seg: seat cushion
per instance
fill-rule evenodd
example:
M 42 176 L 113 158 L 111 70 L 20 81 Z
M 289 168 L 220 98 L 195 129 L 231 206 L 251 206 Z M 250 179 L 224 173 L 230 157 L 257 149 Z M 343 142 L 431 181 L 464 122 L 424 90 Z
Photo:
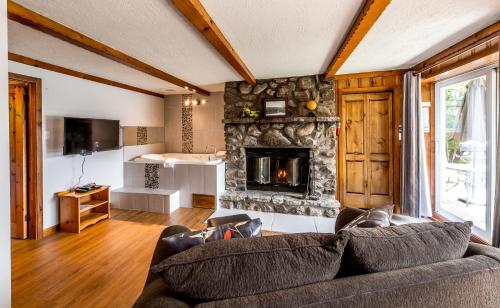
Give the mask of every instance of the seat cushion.
M 245 239 L 236 239 L 229 241 L 217 241 L 194 247 L 190 249 L 166 259 L 157 265 L 152 267 L 152 271 L 161 275 L 171 291 L 183 298 L 205 301 L 257 294 L 333 279 L 337 273 L 340 265 L 342 255 L 347 239 L 338 235 L 309 233 L 291 234 Z
M 349 239 L 344 252 L 342 267 L 342 276 L 347 272 L 354 274 L 381 272 L 411 267 L 462 258 L 467 249 L 471 230 L 471 223 L 445 222 L 432 222 L 430 223 L 420 223 L 395 226 L 384 228 L 353 228 L 341 230 L 339 234 L 346 235 Z

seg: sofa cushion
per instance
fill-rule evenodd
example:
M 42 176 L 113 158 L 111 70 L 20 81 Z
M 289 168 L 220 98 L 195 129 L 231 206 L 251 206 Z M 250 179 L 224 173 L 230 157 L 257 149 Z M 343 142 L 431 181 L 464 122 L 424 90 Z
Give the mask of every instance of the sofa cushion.
M 471 229 L 471 223 L 445 222 L 432 222 L 430 223 L 420 223 L 395 226 L 384 228 L 353 228 L 342 230 L 338 233 L 348 236 L 349 240 L 346 246 L 343 258 L 342 271 L 342 277 L 347 273 L 354 274 L 380 272 L 393 270 L 440 262 L 463 257 L 468 245 Z
M 218 240 L 226 240 L 234 238 L 247 238 L 260 236 L 262 223 L 259 217 L 255 219 L 234 223 L 229 223 L 215 227 L 207 228 L 203 230 L 185 232 L 162 238 L 163 242 L 168 245 L 170 249 L 176 253 L 181 252 L 195 246 Z
M 347 239 L 343 236 L 327 234 L 303 233 L 244 239 L 236 239 L 229 241 L 216 241 L 195 247 L 166 259 L 157 265 L 152 267 L 152 271 L 161 275 L 171 291 L 183 298 L 205 301 L 251 295 L 303 285 L 333 279 L 337 273 L 340 265 L 342 255 Z
M 343 226 L 342 229 L 347 229 L 356 227 L 361 228 L 389 227 L 391 224 L 390 220 L 392 216 L 393 212 L 393 205 L 388 205 L 378 208 L 374 208 L 364 212 L 348 223 Z

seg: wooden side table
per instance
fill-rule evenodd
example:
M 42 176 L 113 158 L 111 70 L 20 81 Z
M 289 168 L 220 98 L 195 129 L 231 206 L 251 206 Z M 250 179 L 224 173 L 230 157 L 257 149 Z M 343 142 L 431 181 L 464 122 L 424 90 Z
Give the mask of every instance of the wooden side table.
M 79 233 L 84 229 L 102 220 L 110 218 L 110 186 L 102 186 L 101 188 L 91 191 L 83 193 L 79 193 L 72 191 L 61 192 L 57 194 L 59 198 L 60 230 L 66 232 Z

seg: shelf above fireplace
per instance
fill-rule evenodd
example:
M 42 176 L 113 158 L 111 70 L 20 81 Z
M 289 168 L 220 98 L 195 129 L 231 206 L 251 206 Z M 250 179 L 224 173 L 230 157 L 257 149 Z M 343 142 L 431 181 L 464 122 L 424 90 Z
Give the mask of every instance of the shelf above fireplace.
M 254 119 L 252 118 L 244 118 L 226 119 L 221 121 L 225 124 L 247 124 L 280 123 L 290 123 L 301 122 L 305 123 L 309 122 L 316 123 L 339 123 L 341 118 L 334 116 L 330 116 L 328 117 L 291 117 L 269 118 Z

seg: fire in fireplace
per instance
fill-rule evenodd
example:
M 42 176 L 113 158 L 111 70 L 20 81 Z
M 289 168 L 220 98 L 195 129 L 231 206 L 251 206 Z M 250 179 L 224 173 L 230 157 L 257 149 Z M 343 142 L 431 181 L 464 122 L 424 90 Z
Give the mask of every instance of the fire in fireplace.
M 254 190 L 292 192 L 303 193 L 308 190 L 308 186 L 310 167 L 310 148 L 298 148 L 294 147 L 280 148 L 247 147 L 246 149 L 247 183 L 247 190 Z

